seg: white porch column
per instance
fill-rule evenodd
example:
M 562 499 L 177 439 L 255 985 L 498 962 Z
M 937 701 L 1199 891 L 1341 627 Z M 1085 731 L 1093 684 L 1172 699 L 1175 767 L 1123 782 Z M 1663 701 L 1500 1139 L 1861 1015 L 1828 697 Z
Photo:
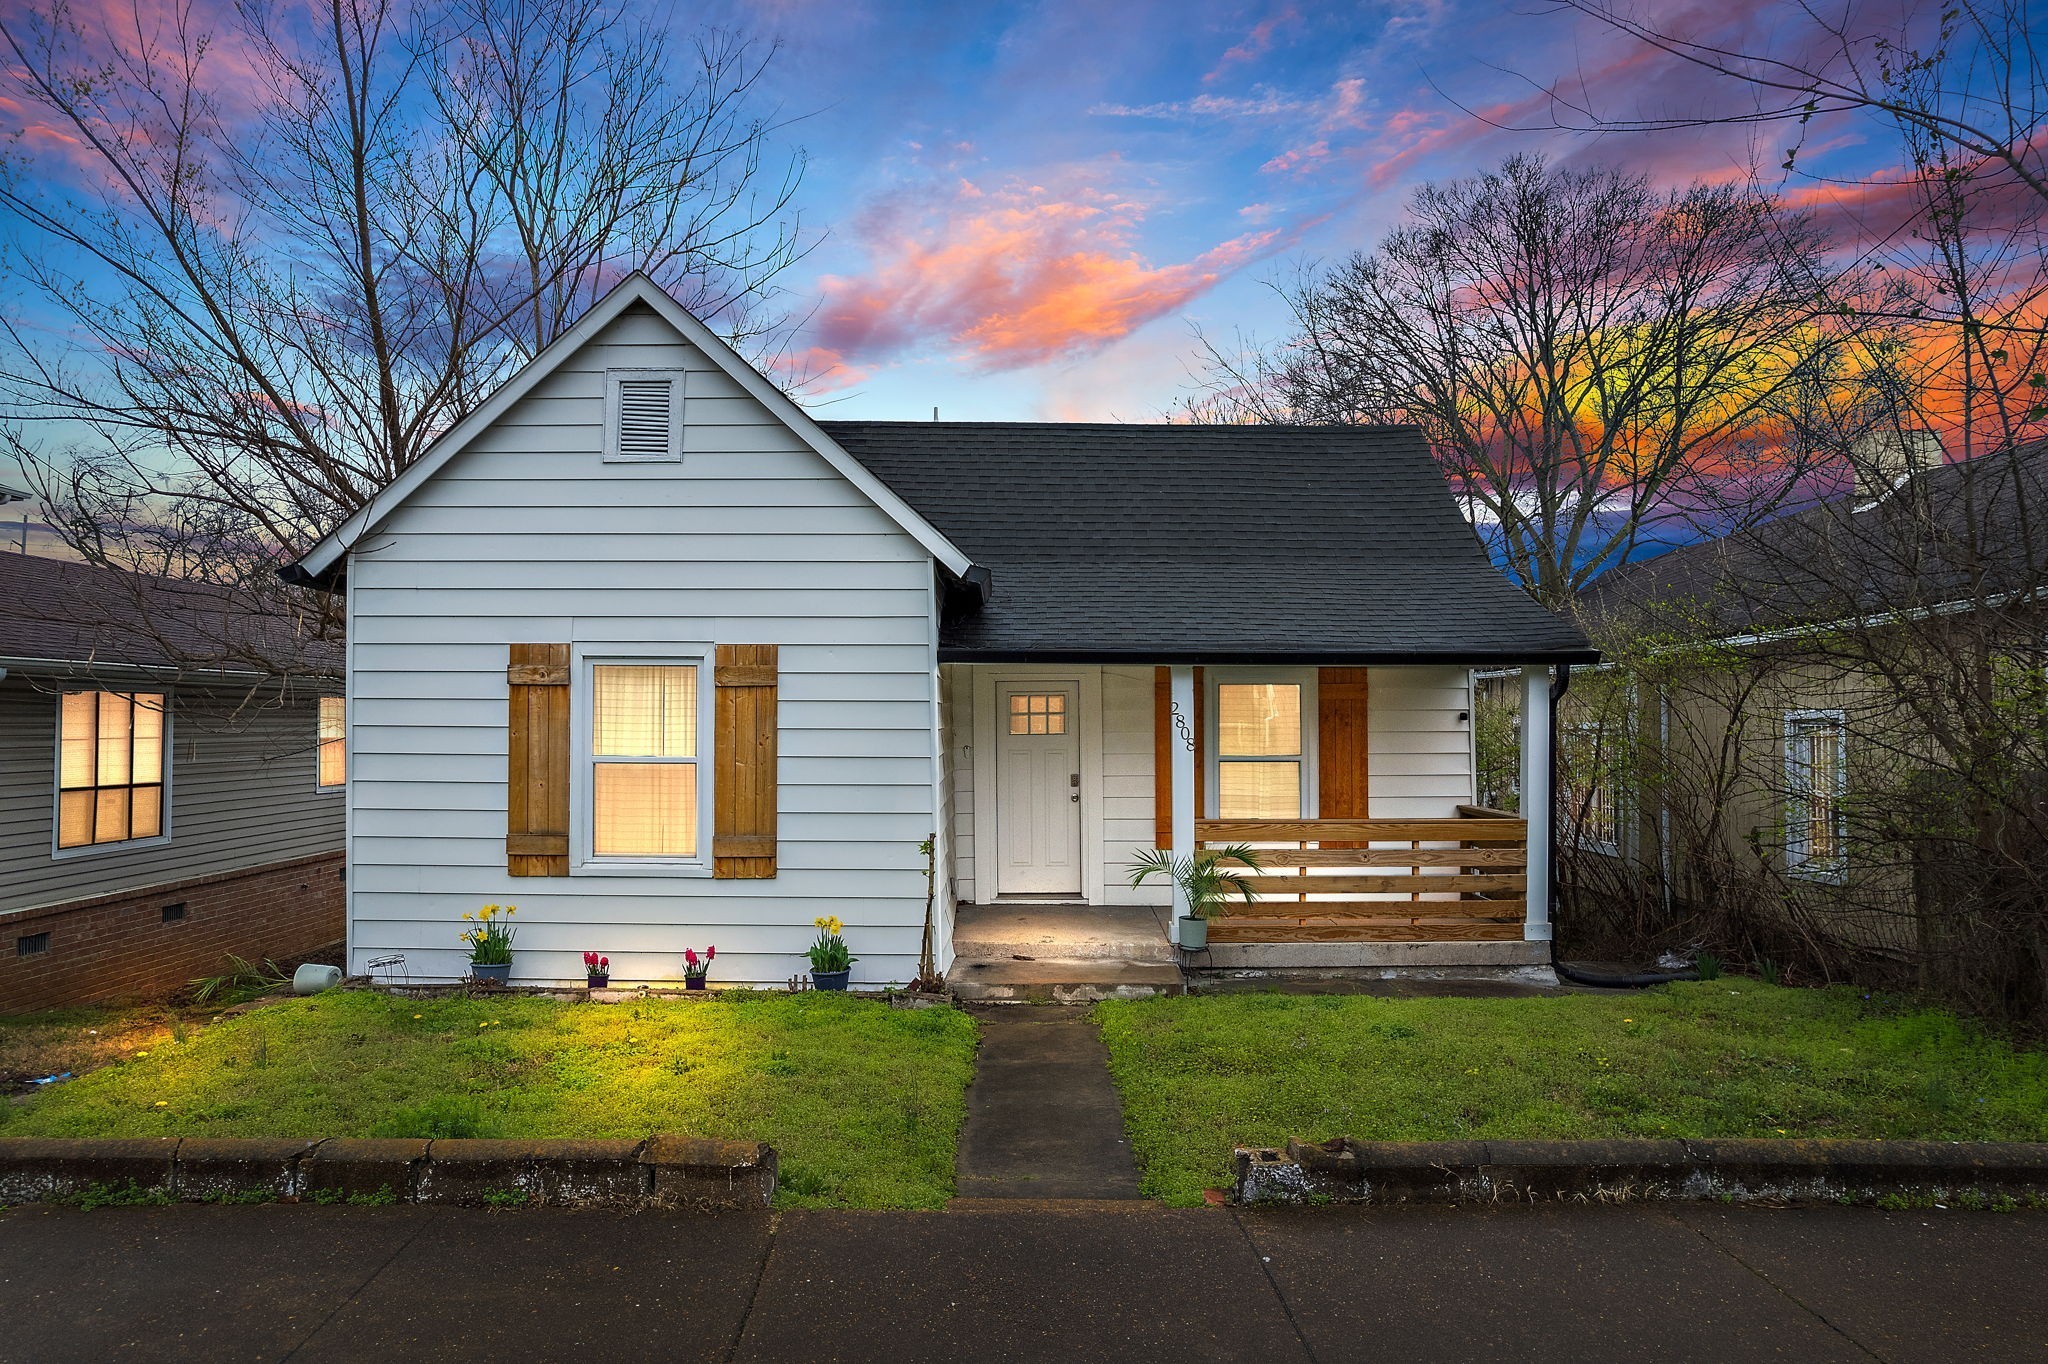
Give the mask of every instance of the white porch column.
M 1552 935 L 1549 908 L 1552 870 L 1549 853 L 1555 796 L 1551 788 L 1551 679 L 1548 667 L 1524 666 L 1522 670 L 1520 805 L 1526 823 L 1527 853 L 1525 941 L 1548 941 Z
M 1169 747 L 1171 758 L 1171 821 L 1172 851 L 1176 857 L 1191 857 L 1195 848 L 1196 743 L 1193 728 L 1195 709 L 1194 670 L 1192 665 L 1175 664 L 1169 668 L 1169 695 L 1172 729 Z M 1187 899 L 1179 884 L 1174 885 L 1172 939 L 1178 944 L 1178 919 L 1187 913 Z

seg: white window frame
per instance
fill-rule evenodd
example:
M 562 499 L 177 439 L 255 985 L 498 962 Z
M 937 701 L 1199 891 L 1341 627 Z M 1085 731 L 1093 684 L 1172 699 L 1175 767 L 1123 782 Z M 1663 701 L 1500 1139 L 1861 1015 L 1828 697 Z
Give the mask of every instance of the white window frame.
M 1269 755 L 1259 758 L 1225 759 L 1219 752 L 1219 687 L 1226 684 L 1289 684 L 1301 687 L 1301 803 L 1300 820 L 1319 818 L 1319 775 L 1317 761 L 1319 742 L 1318 668 L 1269 668 L 1230 666 L 1205 668 L 1203 706 L 1204 818 L 1220 818 L 1220 768 L 1225 761 L 1286 761 L 1288 755 Z
M 1577 848 L 1610 857 L 1620 857 L 1622 846 L 1633 844 L 1633 823 L 1629 816 L 1633 804 L 1623 800 L 1623 791 L 1616 789 L 1611 771 L 1604 781 L 1596 782 L 1593 792 L 1559 792 L 1560 796 L 1570 798 L 1576 815 L 1581 797 L 1596 794 L 1603 785 L 1613 810 L 1614 840 L 1586 836 L 1583 825 L 1575 819 L 1572 828 Z M 1589 735 L 1604 752 L 1611 735 L 1604 732 L 1607 727 L 1595 720 L 1566 723 L 1561 728 L 1573 739 Z M 1626 718 L 1633 719 L 1632 710 Z
M 1812 856 L 1805 847 L 1804 798 L 1798 794 L 1802 777 L 1794 746 L 1807 724 L 1833 725 L 1839 737 L 1839 754 L 1834 793 L 1837 848 L 1845 844 L 1845 824 L 1841 801 L 1847 796 L 1849 760 L 1845 712 L 1838 709 L 1797 709 L 1784 712 L 1783 755 L 1787 795 L 1785 823 L 1784 855 L 1788 874 L 1809 880 L 1839 883 L 1846 877 L 1847 861 L 1845 849 L 1830 859 Z
M 711 877 L 713 870 L 715 751 L 715 646 L 708 644 L 577 645 L 572 650 L 571 716 L 573 770 L 571 788 L 571 876 L 604 876 Z M 595 668 L 600 665 L 689 666 L 697 669 L 697 778 L 698 824 L 697 853 L 693 858 L 601 856 L 594 854 L 594 764 Z
M 342 695 L 323 695 L 315 699 L 315 729 L 314 762 L 315 790 L 317 794 L 338 794 L 346 791 L 349 758 L 348 745 L 349 728 L 346 697 Z M 321 711 L 330 700 L 341 704 L 341 732 L 338 741 L 341 746 L 343 770 L 343 781 L 336 783 L 325 783 L 322 778 L 322 749 L 327 741 L 323 735 Z
M 647 368 L 643 369 L 610 369 L 605 372 L 605 397 L 602 460 L 608 463 L 643 464 L 680 462 L 682 457 L 683 423 L 687 370 L 672 368 Z M 619 450 L 619 433 L 621 413 L 621 385 L 626 381 L 665 379 L 671 380 L 669 443 L 668 452 L 659 456 L 623 455 Z
M 64 860 L 155 847 L 172 842 L 174 723 L 174 702 L 169 690 L 140 685 L 127 689 L 117 686 L 62 687 L 53 698 L 50 849 L 53 860 Z M 60 846 L 61 826 L 63 718 L 63 695 L 71 691 L 111 692 L 124 695 L 151 694 L 162 696 L 163 714 L 160 833 L 146 838 L 87 844 L 68 848 Z

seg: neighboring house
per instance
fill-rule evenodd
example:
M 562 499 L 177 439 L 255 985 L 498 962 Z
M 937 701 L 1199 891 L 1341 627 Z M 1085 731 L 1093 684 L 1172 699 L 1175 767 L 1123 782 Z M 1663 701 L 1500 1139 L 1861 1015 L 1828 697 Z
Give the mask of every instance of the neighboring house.
M 1547 703 L 1548 663 L 1594 657 L 1578 630 L 1539 609 L 1493 570 L 1413 429 L 814 422 L 656 286 L 634 276 L 303 559 L 295 578 L 348 593 L 351 969 L 400 954 L 412 980 L 462 976 L 461 914 L 489 901 L 518 905 L 515 981 L 576 981 L 583 949 L 609 954 L 615 980 L 674 979 L 684 947 L 717 945 L 721 980 L 780 983 L 801 972 L 814 917 L 843 918 L 861 983 L 905 982 L 915 976 L 926 909 L 925 839 L 935 837 L 937 965 L 947 967 L 957 904 L 1163 903 L 1164 887 L 1129 888 L 1126 865 L 1140 848 L 1246 838 L 1283 845 L 1261 904 L 1215 925 L 1216 957 L 1359 964 L 1396 959 L 1515 964 L 1546 961 L 1545 859 L 1524 870 L 1520 822 L 1460 818 L 1473 800 L 1469 668 L 1528 664 L 1531 693 Z M 1296 891 L 1309 869 L 1332 877 L 1314 902 Z
M 2048 444 L 1947 465 L 1927 432 L 1858 449 L 1856 490 L 1750 531 L 1690 546 L 1602 575 L 1583 594 L 1584 619 L 1622 662 L 1578 676 L 1564 714 L 1564 845 L 1595 856 L 1572 865 L 1569 880 L 1622 896 L 1653 881 L 1679 900 L 1749 902 L 1811 937 L 1895 953 L 1916 952 L 1940 851 L 1927 841 L 1946 820 L 1915 821 L 1912 808 L 1955 768 L 1945 748 L 1990 723 L 2013 725 L 2010 780 L 2019 806 L 2032 805 L 2040 746 L 2048 631 L 2039 603 L 2048 585 Z M 1601 856 L 1636 872 L 1609 878 Z
M 249 662 L 250 625 L 224 598 L 204 586 L 0 551 L 0 1012 L 167 993 L 223 968 L 228 953 L 255 960 L 299 954 L 341 939 L 344 757 L 339 696 Z M 333 676 L 339 659 L 294 647 Z M 269 643 L 290 645 L 289 631 L 264 630 Z

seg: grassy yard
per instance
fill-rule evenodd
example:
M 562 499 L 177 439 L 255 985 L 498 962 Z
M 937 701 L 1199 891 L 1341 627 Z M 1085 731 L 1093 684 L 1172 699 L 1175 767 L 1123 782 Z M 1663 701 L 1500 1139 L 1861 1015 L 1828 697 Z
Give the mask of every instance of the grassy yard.
M 1198 1204 L 1203 1189 L 1228 1183 L 1230 1147 L 1346 1135 L 1365 1140 L 1707 1136 L 2048 1140 L 2048 1054 L 2015 1048 L 1950 1015 L 1848 990 L 1788 990 L 1745 979 L 1721 979 L 1632 994 L 1500 999 L 1321 997 L 1260 994 L 1105 1003 L 1097 1007 L 1147 1194 L 1177 1204 Z
M 0 1100 L 0 1136 L 199 1136 L 638 1137 L 658 1132 L 767 1140 L 780 1152 L 784 1202 L 792 1206 L 936 1207 L 951 1195 L 954 1146 L 977 1041 L 973 1020 L 951 1009 L 900 1010 L 852 997 L 821 994 L 597 1005 L 519 997 L 424 1002 L 353 990 L 267 1005 L 208 1026 L 162 1024 L 115 1062 L 34 1095 Z M 91 1029 L 96 1015 L 0 1022 L 0 1052 L 48 1057 L 52 1034 Z

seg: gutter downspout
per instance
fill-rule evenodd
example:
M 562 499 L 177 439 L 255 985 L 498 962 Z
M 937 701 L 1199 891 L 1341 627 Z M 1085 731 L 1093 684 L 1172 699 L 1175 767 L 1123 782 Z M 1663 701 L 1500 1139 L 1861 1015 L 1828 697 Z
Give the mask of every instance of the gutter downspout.
M 1549 910 L 1552 933 L 1549 941 L 1551 966 L 1559 977 L 1577 984 L 1600 988 L 1626 989 L 1643 988 L 1699 978 L 1695 969 L 1665 973 L 1653 972 L 1613 975 L 1585 971 L 1565 963 L 1559 958 L 1555 926 L 1557 921 L 1558 879 L 1556 874 L 1559 846 L 1558 821 L 1555 810 L 1558 789 L 1559 759 L 1560 702 L 1570 687 L 1571 664 L 1559 664 L 1557 679 L 1551 687 L 1550 723 L 1551 728 L 1549 796 L 1554 805 L 1549 830 L 1547 855 L 1552 869 L 1548 886 Z

